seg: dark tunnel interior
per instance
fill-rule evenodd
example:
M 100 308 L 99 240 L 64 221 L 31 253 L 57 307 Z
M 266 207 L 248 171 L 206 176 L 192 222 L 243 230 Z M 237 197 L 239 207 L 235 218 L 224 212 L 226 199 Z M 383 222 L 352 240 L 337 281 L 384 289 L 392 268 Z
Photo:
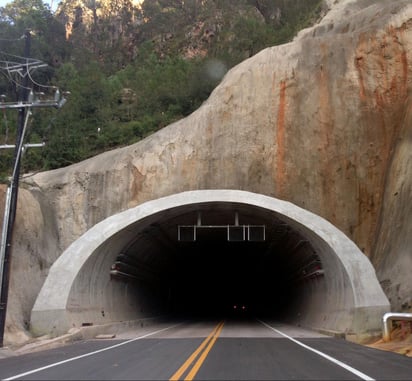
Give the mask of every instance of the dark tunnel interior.
M 273 212 L 250 206 L 231 204 L 217 204 L 198 205 L 190 210 L 174 210 L 158 219 L 136 229 L 136 234 L 133 240 L 123 247 L 112 266 L 111 275 L 114 281 L 129 282 L 138 282 L 151 289 L 151 294 L 157 296 L 159 305 L 163 312 L 181 317 L 196 318 L 233 317 L 231 318 L 269 317 L 279 319 L 287 319 L 296 309 L 308 282 L 321 282 L 323 275 L 322 263 L 311 243 Z

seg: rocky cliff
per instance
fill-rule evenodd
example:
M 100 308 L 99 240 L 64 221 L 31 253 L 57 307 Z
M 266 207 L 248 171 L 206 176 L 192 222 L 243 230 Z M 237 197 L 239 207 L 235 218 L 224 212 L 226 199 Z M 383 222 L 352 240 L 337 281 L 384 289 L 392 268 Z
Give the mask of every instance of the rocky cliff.
M 20 191 L 13 257 L 7 328 L 9 340 L 19 340 L 14 332 L 24 333 L 31 307 L 51 264 L 73 240 L 101 220 L 148 200 L 187 190 L 202 189 L 240 189 L 264 194 L 292 202 L 329 220 L 350 237 L 372 261 L 394 310 L 411 310 L 412 280 L 412 123 L 412 2 L 408 0 L 342 0 L 330 2 L 331 9 L 318 25 L 303 31 L 289 44 L 266 49 L 230 70 L 206 102 L 194 113 L 136 144 L 109 152 L 69 167 L 24 177 Z

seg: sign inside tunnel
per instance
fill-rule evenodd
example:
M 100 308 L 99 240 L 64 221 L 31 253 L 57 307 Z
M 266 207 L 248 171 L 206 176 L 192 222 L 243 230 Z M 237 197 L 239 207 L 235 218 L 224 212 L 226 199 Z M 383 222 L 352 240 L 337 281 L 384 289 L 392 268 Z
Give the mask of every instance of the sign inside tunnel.
M 258 226 L 254 225 L 256 226 L 251 225 L 253 226 L 248 226 L 248 231 L 247 229 L 248 235 L 248 241 L 259 242 L 265 241 L 265 227 L 264 225 Z
M 240 242 L 244 241 L 257 242 L 262 242 L 266 240 L 265 229 L 265 225 L 178 225 L 178 241 L 183 242 L 194 242 L 200 240 L 207 240 L 208 238 L 217 237 L 232 242 Z
M 245 239 L 245 226 L 228 226 L 227 229 L 227 240 L 230 241 L 244 241 Z

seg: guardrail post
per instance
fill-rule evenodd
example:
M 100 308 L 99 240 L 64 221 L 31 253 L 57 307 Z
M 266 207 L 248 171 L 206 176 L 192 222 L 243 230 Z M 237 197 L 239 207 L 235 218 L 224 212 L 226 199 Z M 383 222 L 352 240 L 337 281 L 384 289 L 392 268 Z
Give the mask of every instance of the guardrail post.
M 392 330 L 392 321 L 394 320 L 407 321 L 412 321 L 412 313 L 399 313 L 389 312 L 384 314 L 383 319 L 383 341 L 388 342 L 391 340 L 390 334 Z

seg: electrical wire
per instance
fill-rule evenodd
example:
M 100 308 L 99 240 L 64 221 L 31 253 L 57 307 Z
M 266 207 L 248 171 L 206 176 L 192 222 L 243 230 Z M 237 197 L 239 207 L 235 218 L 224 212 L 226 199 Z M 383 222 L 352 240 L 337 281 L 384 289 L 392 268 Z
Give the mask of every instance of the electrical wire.
M 28 77 L 34 85 L 35 85 L 42 88 L 52 89 L 56 89 L 56 86 L 50 85 L 43 85 L 35 81 L 31 75 L 30 71 L 28 71 Z
M 15 66 L 21 65 L 20 64 L 20 63 L 12 61 L 6 60 L 0 60 L 0 64 L 2 65 L 0 68 L 1 69 L 5 70 L 9 70 L 12 65 Z
M 26 90 L 31 90 L 31 88 L 30 87 L 26 87 L 21 84 L 18 80 L 14 79 L 11 73 L 9 72 L 8 71 L 6 76 L 9 81 L 13 83 L 16 87 L 16 89 L 21 88 L 25 89 Z
M 7 60 L 8 62 L 10 59 L 14 59 L 21 62 L 18 63 L 22 64 L 26 63 L 27 64 L 31 63 L 34 64 L 39 64 L 44 63 L 40 60 L 28 57 L 24 57 L 19 55 L 16 55 L 0 50 L 0 55 L 3 55 Z
M 6 78 L 16 86 L 16 88 L 22 88 L 26 90 L 31 90 L 31 88 L 26 86 L 26 87 L 17 79 L 13 76 L 13 72 L 15 73 L 16 73 L 16 71 L 10 71 L 8 68 L 8 66 L 4 67 L 1 67 L 0 65 L 0 71 L 2 71 Z M 18 72 L 17 72 L 20 80 L 20 78 L 24 77 L 25 76 Z M 0 63 L 2 62 L 4 61 L 0 61 Z
M 16 89 L 21 88 L 32 91 L 34 85 L 40 88 L 59 90 L 56 86 L 42 84 L 35 80 L 32 73 L 35 70 L 47 66 L 45 63 L 39 60 L 8 53 L 0 49 L 0 73 L 4 75 L 7 80 L 14 85 Z M 44 141 L 54 123 L 56 117 L 52 117 L 49 121 L 47 126 L 43 131 L 43 141 Z M 6 130 L 6 134 L 5 138 L 7 143 L 9 133 L 8 130 L 8 122 L 5 108 L 3 111 L 3 119 Z M 31 81 L 30 87 L 23 86 L 22 81 L 25 77 Z M 30 108 L 26 111 L 31 115 L 31 111 Z M 25 126 L 28 127 L 28 120 L 26 120 Z M 19 39 L 25 39 L 24 35 Z
M 23 88 L 27 90 L 31 90 L 31 88 L 25 87 L 16 79 L 14 78 L 13 73 L 15 73 L 23 79 L 26 74 L 31 82 L 35 85 L 42 88 L 49 89 L 54 89 L 57 87 L 50 85 L 44 85 L 36 81 L 33 77 L 31 73 L 31 69 L 37 69 L 43 65 L 46 65 L 41 61 L 36 59 L 24 57 L 16 55 L 11 54 L 0 50 L 0 70 L 6 73 L 7 79 L 11 82 L 18 88 Z M 22 73 L 25 66 L 26 70 Z

